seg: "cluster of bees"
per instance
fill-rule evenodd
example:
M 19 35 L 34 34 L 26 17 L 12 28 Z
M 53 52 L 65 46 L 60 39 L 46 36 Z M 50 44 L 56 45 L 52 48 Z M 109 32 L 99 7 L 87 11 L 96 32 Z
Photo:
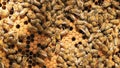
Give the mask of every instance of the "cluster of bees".
M 52 52 L 51 47 L 48 47 L 49 42 L 50 44 L 51 38 L 43 34 L 43 27 L 41 25 L 42 20 L 40 18 L 41 13 L 39 8 L 38 7 L 43 5 L 36 1 L 34 1 L 34 4 L 32 4 L 26 1 L 19 0 L 15 1 L 17 0 L 4 1 L 4 0 L 0 2 L 0 31 L 1 29 L 0 36 L 0 50 L 2 53 L 0 57 L 1 59 L 0 64 L 1 62 L 1 64 L 0 68 L 30 68 L 34 67 L 35 68 L 39 68 L 41 67 L 46 68 L 46 64 L 44 60 L 49 57 L 50 59 L 52 55 Z M 39 4 L 36 5 L 36 3 L 39 3 Z
M 118 0 L 0 0 L 0 54 L 1 52 L 0 59 L 0 68 L 119 68 L 120 66 L 120 45 L 119 41 L 120 35 L 120 1 Z M 55 66 L 49 65 L 51 64 L 47 61 L 53 62 L 52 57 L 58 57 L 55 59 Z M 69 36 L 69 38 L 66 37 Z

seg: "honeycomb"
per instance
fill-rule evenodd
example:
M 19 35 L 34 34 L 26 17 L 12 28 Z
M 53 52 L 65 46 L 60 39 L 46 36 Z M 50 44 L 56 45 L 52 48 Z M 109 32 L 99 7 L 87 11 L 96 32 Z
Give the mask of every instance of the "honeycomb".
M 120 24 L 119 26 L 120 20 L 120 0 L 0 0 L 0 68 L 120 68 Z

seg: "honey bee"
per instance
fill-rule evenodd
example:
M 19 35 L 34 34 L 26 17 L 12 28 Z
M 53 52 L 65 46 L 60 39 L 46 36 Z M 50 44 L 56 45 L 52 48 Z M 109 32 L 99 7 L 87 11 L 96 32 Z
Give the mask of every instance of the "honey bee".
M 70 12 L 75 14 L 79 16 L 80 16 L 79 13 L 83 12 L 77 9 L 78 8 L 74 8 L 70 10 Z
M 18 11 L 22 11 L 23 10 L 23 6 L 20 4 L 18 4 L 17 7 L 18 7 Z
M 40 19 L 31 19 L 31 22 L 30 23 L 35 26 L 35 24 L 40 22 Z
M 115 63 L 115 67 L 118 68 L 119 68 L 120 65 Z
M 20 65 L 16 64 L 18 63 L 13 63 L 12 66 L 12 68 L 17 68 L 15 67 L 20 68 Z
M 56 16 L 56 19 L 59 19 L 64 18 L 64 14 L 59 14 L 61 15 Z
M 11 26 L 13 26 L 14 25 L 13 20 L 12 22 L 10 18 L 7 18 L 7 22 L 6 23 Z
M 65 62 L 63 58 L 60 56 L 58 56 L 57 59 L 58 62 L 63 63 Z
M 60 5 L 56 5 L 52 8 L 55 10 L 59 10 L 62 9 L 62 6 Z
M 116 10 L 117 15 L 120 16 L 120 10 Z
M 71 67 L 71 68 L 75 68 L 76 67 L 72 67 L 73 64 L 75 64 L 70 61 L 65 62 L 69 65 L 71 65 Z
M 108 13 L 107 15 L 107 19 L 110 20 L 116 19 L 114 18 L 116 17 Z
M 57 20 L 56 19 L 55 24 L 58 26 L 62 24 L 64 24 L 63 20 L 59 19 L 61 20 Z
M 20 12 L 20 16 L 24 16 L 28 11 L 29 9 L 28 8 L 25 8 Z
M 102 46 L 103 45 L 104 47 L 104 44 L 98 39 L 93 40 L 95 41 L 95 43 Z
M 70 14 L 66 15 L 72 19 L 69 19 L 71 22 L 76 20 L 76 17 L 72 14 Z
M 28 10 L 27 15 L 27 17 L 31 19 L 35 19 L 36 18 L 36 14 L 31 10 Z
M 108 12 L 109 13 L 114 16 L 116 16 L 116 13 L 114 9 L 113 11 L 113 9 L 109 7 L 107 8 Z
M 75 4 L 75 1 L 70 0 L 66 2 L 67 5 L 71 5 Z
M 110 22 L 116 25 L 119 24 L 120 20 L 118 19 L 113 19 L 115 20 L 110 20 Z
M 98 28 L 100 27 L 95 27 L 91 29 L 91 31 L 97 33 L 95 32 L 100 32 L 102 31 Z
M 105 30 L 106 24 L 107 23 L 103 23 L 101 26 L 100 30 L 103 30 L 101 31 Z
M 50 12 L 46 12 L 47 15 L 47 19 L 50 20 L 52 19 L 51 14 Z
M 90 37 L 88 36 L 90 36 L 90 32 L 89 32 L 88 28 L 85 28 L 85 32 L 86 36 Z
M 46 19 L 45 18 L 44 15 L 40 13 L 36 13 L 37 18 L 38 18 L 42 20 Z
M 24 0 L 24 1 L 29 3 L 32 4 L 34 3 L 34 0 Z
M 60 50 L 60 44 L 56 44 L 55 51 L 56 54 L 58 54 Z
M 108 51 L 108 47 L 104 45 L 101 46 L 101 47 L 103 51 L 107 52 Z
M 119 4 L 119 2 L 115 1 L 113 1 L 111 2 L 113 6 L 119 9 L 120 9 Z
M 9 15 L 9 11 L 5 10 L 0 10 L 0 14 L 2 18 L 7 17 Z
M 22 59 L 22 60 L 21 64 L 20 64 L 22 68 L 24 68 L 26 65 L 27 61 L 27 57 L 24 56 Z
M 115 46 L 114 46 L 113 50 L 114 48 L 114 53 L 115 53 L 119 52 L 119 48 Z M 119 56 L 119 55 L 118 54 L 118 56 Z
M 106 60 L 107 67 L 112 67 L 114 64 L 115 63 L 111 60 L 107 59 Z
M 45 24 L 44 22 L 42 26 L 45 28 L 49 27 L 51 24 L 50 20 L 49 22 L 48 20 Z
M 103 20 L 103 19 L 102 15 L 98 15 L 98 23 L 102 24 Z
M 35 33 L 36 33 L 38 29 L 36 27 L 32 26 L 28 26 L 28 32 L 29 30 L 32 34 L 32 32 Z
M 109 23 L 111 24 L 107 23 L 106 27 L 105 25 L 105 30 L 109 29 L 114 26 L 112 25 L 114 24 Z
M 63 67 L 63 63 L 59 63 L 58 65 L 57 63 L 57 67 L 60 68 L 58 67 Z
M 67 57 L 69 61 L 74 62 L 74 57 L 70 54 L 68 54 Z
M 64 3 L 60 0 L 56 1 L 61 5 L 64 6 Z
M 34 0 L 33 3 L 34 4 L 38 6 L 40 5 L 40 2 L 36 0 Z
M 25 43 L 17 42 L 16 44 L 18 48 L 24 48 L 25 47 Z
M 81 0 L 78 0 L 76 1 L 79 8 L 83 9 L 84 4 L 83 3 Z
M 52 38 L 46 38 L 46 40 L 44 44 L 42 45 L 46 46 L 49 45 L 52 40 L 50 39 Z
M 88 40 L 90 43 L 94 38 L 94 34 L 91 34 Z
M 115 38 L 114 40 L 114 44 L 117 45 L 118 45 L 118 38 Z
M 77 25 L 81 25 L 86 24 L 87 26 L 87 21 L 84 21 L 78 20 L 74 23 Z
M 115 55 L 113 55 L 113 60 L 114 58 L 115 62 L 119 63 L 120 61 L 120 60 L 119 56 Z
M 24 39 L 26 36 L 26 34 L 21 34 L 17 37 L 20 39 Z
M 96 20 L 97 20 L 95 16 L 91 16 L 88 18 L 88 22 L 96 22 Z
M 47 4 L 48 10 L 51 10 L 52 9 L 51 4 L 51 2 L 48 2 Z
M 103 32 L 106 34 L 111 34 L 113 31 L 113 29 L 111 28 Z
M 105 42 L 107 39 L 107 37 L 105 36 L 103 37 L 99 37 L 99 39 L 101 42 Z
M 83 12 L 81 12 L 79 17 L 81 18 L 79 19 L 86 20 L 87 20 L 87 15 L 89 14 L 85 11 Z
M 96 38 L 104 36 L 103 35 L 103 33 L 95 33 L 94 37 Z
M 86 1 L 84 5 L 87 6 L 91 5 L 92 3 L 92 1 L 87 1 L 87 3 Z
M 96 22 L 92 22 L 93 27 L 94 26 L 97 26 L 99 24 Z
M 10 19 L 13 21 L 16 20 L 16 19 L 19 14 L 19 12 L 18 14 L 17 12 L 13 14 Z
M 102 5 L 103 7 L 107 7 L 111 5 L 111 3 L 106 1 L 104 1 Z
M 52 44 L 56 44 L 56 39 L 54 35 L 51 39 L 52 39 L 51 42 Z M 52 35 L 51 34 L 51 36 L 52 36 Z
M 95 49 L 91 49 L 90 53 L 91 52 L 93 54 L 97 54 L 98 52 L 99 51 Z
M 108 52 L 107 53 L 108 55 L 112 55 L 114 51 L 113 52 L 113 48 L 110 48 Z
M 67 6 L 66 6 L 64 10 L 67 11 L 68 11 L 73 8 L 73 5 L 69 5 Z
M 20 4 L 22 5 L 22 6 L 26 8 L 30 7 L 32 5 L 30 3 L 26 2 Z
M 4 51 L 9 54 L 13 54 L 16 53 L 16 50 L 12 49 L 9 49 L 3 48 Z
M 43 33 L 49 36 L 52 36 L 54 34 L 52 32 L 47 29 L 43 30 Z
M 46 4 L 43 4 L 41 5 L 45 7 L 41 7 L 40 11 L 42 12 L 46 12 L 47 6 Z
M 12 8 L 14 6 L 12 5 L 14 4 L 10 2 L 9 5 L 7 2 L 6 7 L 9 12 Z
M 104 66 L 104 64 L 103 63 L 99 63 L 98 66 L 98 68 L 103 68 Z
M 40 55 L 44 56 L 42 57 L 47 57 L 47 52 L 40 49 L 39 51 Z
M 44 3 L 46 1 L 44 0 L 40 0 L 40 3 Z
M 62 36 L 66 36 L 64 35 L 68 34 L 69 30 L 67 29 L 66 29 L 60 32 L 61 37 Z
M 17 57 L 14 55 L 9 55 L 8 58 L 11 59 L 15 59 Z
M 89 37 L 90 36 L 90 32 L 88 30 L 85 26 L 82 26 L 78 28 L 83 31 L 86 35 L 87 36 Z
M 0 59 L 0 68 L 5 68 L 4 64 L 2 63 L 2 59 Z
M 37 22 L 35 26 L 39 29 L 37 30 L 43 31 L 43 27 L 38 23 Z
M 42 59 L 38 57 L 36 57 L 35 60 L 37 62 L 44 65 L 45 63 L 46 62 Z
M 63 52 L 61 51 L 60 50 L 59 55 L 65 59 L 67 59 L 67 55 Z
M 47 49 L 47 53 L 50 58 L 52 55 L 52 50 L 49 46 Z
M 92 5 L 92 8 L 95 9 L 100 9 L 101 7 L 97 5 Z
M 37 6 L 33 5 L 31 5 L 31 9 L 36 12 L 40 12 L 39 8 Z
M 95 49 L 99 49 L 100 48 L 98 44 L 96 42 L 92 41 L 93 46 Z
M 52 0 L 51 5 L 54 6 L 56 4 L 56 0 Z
M 19 8 L 19 4 L 14 4 L 13 7 L 14 11 L 20 11 Z
M 19 64 L 22 60 L 22 58 L 20 54 L 19 54 L 17 55 L 16 56 L 16 60 Z
M 93 25 L 89 23 L 85 23 L 84 25 L 88 28 L 91 29 L 89 28 L 93 28 Z
M 55 39 L 56 38 L 58 40 L 62 39 L 61 38 L 61 35 L 57 32 L 61 32 L 60 31 L 56 31 Z

